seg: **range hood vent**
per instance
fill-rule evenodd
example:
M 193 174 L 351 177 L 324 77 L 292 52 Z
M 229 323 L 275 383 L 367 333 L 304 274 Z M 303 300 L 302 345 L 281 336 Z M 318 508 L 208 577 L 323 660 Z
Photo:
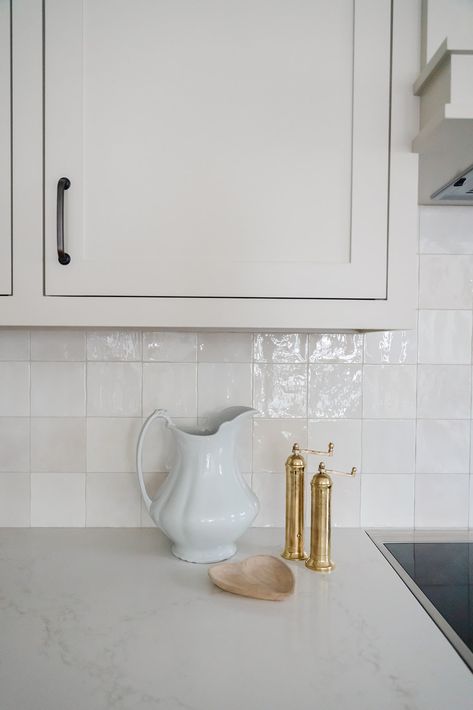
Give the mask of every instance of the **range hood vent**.
M 432 194 L 430 199 L 437 201 L 449 201 L 453 200 L 455 201 L 473 204 L 473 164 L 463 174 L 457 175 L 454 179 Z

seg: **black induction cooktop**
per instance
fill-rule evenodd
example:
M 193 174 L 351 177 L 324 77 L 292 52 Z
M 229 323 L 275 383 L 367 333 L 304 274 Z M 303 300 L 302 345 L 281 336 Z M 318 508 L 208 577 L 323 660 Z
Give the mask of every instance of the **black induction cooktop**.
M 473 671 L 473 542 L 403 542 L 385 541 L 382 546 L 376 541 L 378 546 L 414 594 L 468 665 Z

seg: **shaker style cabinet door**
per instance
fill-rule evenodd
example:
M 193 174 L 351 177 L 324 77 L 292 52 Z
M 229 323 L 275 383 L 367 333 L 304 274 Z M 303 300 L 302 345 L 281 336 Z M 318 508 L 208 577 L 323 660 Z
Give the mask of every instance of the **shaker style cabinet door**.
M 12 231 L 11 208 L 11 39 L 10 23 L 11 9 L 10 0 L 0 0 L 0 295 L 10 295 L 12 291 Z
M 45 291 L 47 295 L 109 296 L 386 299 L 391 0 L 78 0 L 45 0 L 45 185 Z

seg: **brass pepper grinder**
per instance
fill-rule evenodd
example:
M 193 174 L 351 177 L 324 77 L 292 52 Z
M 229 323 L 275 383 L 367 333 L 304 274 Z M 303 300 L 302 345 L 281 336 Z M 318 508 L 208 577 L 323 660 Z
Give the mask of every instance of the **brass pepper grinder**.
M 327 452 L 322 452 L 300 448 L 296 442 L 292 449 L 292 453 L 288 458 L 285 465 L 286 469 L 286 505 L 285 528 L 285 547 L 281 557 L 290 560 L 304 560 L 308 558 L 304 550 L 304 474 L 306 463 L 302 453 L 312 453 L 320 455 L 333 455 L 334 445 L 329 443 Z
M 305 563 L 306 567 L 312 570 L 322 572 L 328 572 L 334 569 L 335 565 L 331 560 L 331 498 L 332 480 L 329 473 L 340 475 L 355 476 L 358 469 L 352 468 L 350 474 L 326 469 L 325 465 L 322 461 L 319 466 L 318 473 L 313 476 L 311 483 L 311 543 L 310 556 Z

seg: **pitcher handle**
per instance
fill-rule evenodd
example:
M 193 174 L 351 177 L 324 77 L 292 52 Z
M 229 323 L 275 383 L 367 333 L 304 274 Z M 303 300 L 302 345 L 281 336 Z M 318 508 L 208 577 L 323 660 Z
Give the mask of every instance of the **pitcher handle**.
M 158 409 L 150 414 L 144 423 L 139 436 L 137 445 L 136 456 L 136 465 L 141 493 L 147 509 L 149 513 L 152 500 L 147 492 L 144 480 L 142 466 L 142 452 L 145 436 L 149 426 L 154 419 L 159 418 L 164 418 L 169 424 L 171 421 L 166 411 L 166 410 Z

